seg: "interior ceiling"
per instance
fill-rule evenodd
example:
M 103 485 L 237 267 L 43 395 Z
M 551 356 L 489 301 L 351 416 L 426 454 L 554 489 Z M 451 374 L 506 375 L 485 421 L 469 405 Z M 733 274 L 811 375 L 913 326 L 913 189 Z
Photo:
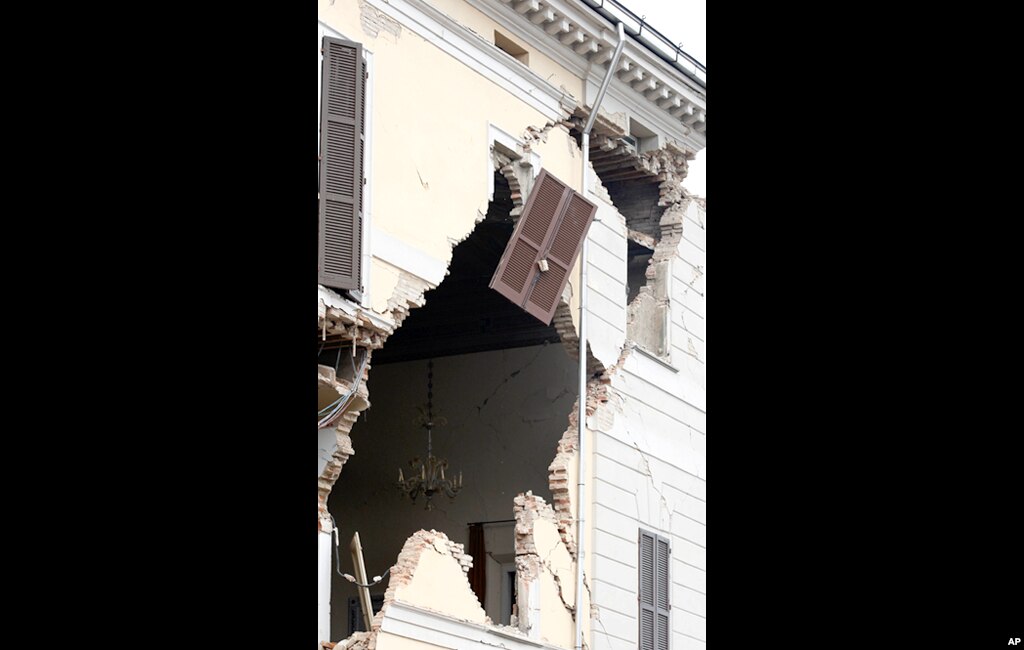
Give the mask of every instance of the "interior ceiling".
M 487 286 L 512 233 L 514 225 L 509 215 L 513 205 L 507 180 L 496 172 L 494 194 L 486 218 L 478 224 L 470 236 L 455 247 L 448 275 L 437 288 L 426 293 L 424 306 L 413 310 L 400 327 L 371 358 L 374 365 L 491 350 L 530 346 L 556 342 L 560 339 L 554 327 L 545 325 Z

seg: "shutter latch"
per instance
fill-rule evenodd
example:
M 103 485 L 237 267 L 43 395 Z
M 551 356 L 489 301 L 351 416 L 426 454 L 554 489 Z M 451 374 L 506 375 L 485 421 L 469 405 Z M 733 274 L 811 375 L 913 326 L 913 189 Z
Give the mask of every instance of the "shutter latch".
M 548 265 L 548 261 L 546 259 L 542 259 L 538 261 L 538 265 L 541 272 L 545 272 L 549 269 Z

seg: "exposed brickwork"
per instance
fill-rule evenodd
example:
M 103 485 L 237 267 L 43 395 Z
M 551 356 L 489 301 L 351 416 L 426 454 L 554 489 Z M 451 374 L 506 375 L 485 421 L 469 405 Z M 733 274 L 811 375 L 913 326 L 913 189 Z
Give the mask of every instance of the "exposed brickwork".
M 634 154 L 611 136 L 600 135 L 594 141 L 598 147 L 621 153 L 623 165 L 630 165 L 644 176 L 603 184 L 615 207 L 625 217 L 628 238 L 654 251 L 646 268 L 644 282 L 627 308 L 627 337 L 652 354 L 667 355 L 670 351 L 668 332 L 669 295 L 667 278 L 682 235 L 684 216 L 691 200 L 701 201 L 683 188 L 682 182 L 688 171 L 688 161 L 694 158 L 693 154 L 671 143 L 656 151 Z
M 670 142 L 663 147 L 657 150 L 646 152 L 639 155 L 639 168 L 652 175 L 658 176 L 659 181 L 671 180 L 681 182 L 686 176 L 688 172 L 688 161 L 695 159 L 695 155 Z
M 378 630 L 389 605 L 395 600 L 397 590 L 411 582 L 421 558 L 425 552 L 441 552 L 437 549 L 442 546 L 460 564 L 465 580 L 463 585 L 444 585 L 444 589 L 463 588 L 473 593 L 468 578 L 468 573 L 473 565 L 472 557 L 466 553 L 462 544 L 450 540 L 444 533 L 431 529 L 430 531 L 420 530 L 408 538 L 398 556 L 396 563 L 390 569 L 390 577 L 381 610 L 372 619 L 372 630 Z
M 399 270 L 399 280 L 392 294 L 387 303 L 390 313 L 397 329 L 409 314 L 411 309 L 423 306 L 425 302 L 424 295 L 426 291 L 435 288 L 435 285 L 407 272 Z
M 523 133 L 524 149 L 529 151 L 533 142 L 538 141 L 546 143 L 548 138 L 548 134 L 553 128 L 560 127 L 567 130 L 573 126 L 573 122 L 567 118 L 556 122 L 548 122 L 543 127 L 539 128 L 532 126 L 528 126 Z
M 656 240 L 660 237 L 660 230 L 659 223 L 665 208 L 659 204 L 660 195 L 659 188 L 659 183 L 652 178 L 652 182 L 643 182 L 634 180 L 618 182 L 610 182 L 605 185 L 614 205 L 626 219 L 627 228 L 636 231 Z
M 381 31 L 392 36 L 396 42 L 401 33 L 401 25 L 395 20 L 387 15 L 382 13 L 364 0 L 359 0 L 360 16 L 360 24 L 364 33 L 371 37 L 376 38 Z
M 327 506 L 327 499 L 344 465 L 354 452 L 349 434 L 361 411 L 351 407 L 335 421 L 336 447 L 331 458 L 318 478 L 318 530 L 327 531 L 331 530 L 330 516 Z M 370 366 L 368 361 L 356 394 L 367 407 L 369 406 L 367 384 L 366 379 L 368 375 Z M 352 403 L 360 403 L 359 399 Z M 368 349 L 367 354 L 372 354 Z
M 376 646 L 376 632 L 355 632 L 347 639 L 338 643 L 335 647 L 335 650 L 373 650 Z
M 519 170 L 523 167 L 517 162 L 510 162 L 500 167 L 500 171 L 507 181 L 511 192 L 510 197 L 514 206 L 510 213 L 513 220 L 520 216 L 525 205 L 522 186 L 519 175 Z
M 518 495 L 514 498 L 514 517 L 516 521 L 514 530 L 517 571 L 521 571 L 521 576 L 531 579 L 539 574 L 537 562 L 539 558 L 539 552 L 534 543 L 533 534 L 534 522 L 539 519 L 545 519 L 557 525 L 557 517 L 553 508 L 541 497 L 534 495 L 531 490 Z
M 518 495 L 514 499 L 514 515 L 516 522 L 514 530 L 516 577 L 517 582 L 515 615 L 512 622 L 522 633 L 528 633 L 535 622 L 530 620 L 531 604 L 535 609 L 540 603 L 530 603 L 530 589 L 526 586 L 539 579 L 546 570 L 554 577 L 561 593 L 561 586 L 557 580 L 557 575 L 549 571 L 545 561 L 535 543 L 534 534 L 536 520 L 544 519 L 558 527 L 557 517 L 553 508 L 540 497 L 533 495 L 531 490 Z
M 577 331 L 572 319 L 571 307 L 564 299 L 560 299 L 553 318 L 552 324 L 556 330 L 570 358 L 578 361 L 579 347 L 579 339 Z M 588 343 L 587 356 L 588 375 L 592 377 L 597 375 L 604 371 L 604 365 L 594 357 Z
M 575 527 L 575 509 L 570 497 L 569 468 L 576 467 L 578 443 L 578 420 L 579 402 L 577 398 L 568 417 L 568 425 L 557 444 L 555 457 L 549 466 L 549 488 L 553 494 L 552 507 L 561 537 L 572 557 L 576 558 Z M 599 424 L 605 431 L 610 425 L 611 413 L 601 408 L 611 400 L 621 406 L 621 397 L 609 390 L 612 375 L 621 368 L 633 348 L 627 343 L 614 366 L 606 370 L 601 370 L 599 375 L 588 382 L 586 412 L 588 417 L 594 419 L 600 418 Z
M 571 423 L 569 428 L 565 431 L 556 448 L 556 456 L 548 467 L 549 475 L 549 487 L 553 495 L 552 502 L 560 535 L 571 555 L 576 557 L 576 545 L 573 533 L 574 517 L 570 495 L 569 471 L 570 463 L 575 462 L 578 439 L 578 433 Z M 575 415 L 579 404 L 578 399 L 574 402 L 572 419 L 576 419 Z

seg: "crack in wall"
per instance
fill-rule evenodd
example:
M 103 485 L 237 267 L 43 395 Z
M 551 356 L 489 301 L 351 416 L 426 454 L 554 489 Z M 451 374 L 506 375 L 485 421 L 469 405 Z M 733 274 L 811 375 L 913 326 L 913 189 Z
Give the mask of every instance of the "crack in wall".
M 475 407 L 479 416 L 483 408 L 487 405 L 488 401 L 492 398 L 510 381 L 519 375 L 523 371 L 530 367 L 545 350 L 547 346 L 539 346 L 538 353 L 521 367 L 513 371 L 503 379 L 495 389 L 480 404 Z
M 563 593 L 563 589 L 559 575 L 551 569 L 549 565 L 545 565 L 545 569 L 553 578 L 557 588 L 558 595 L 564 607 L 570 614 L 573 620 L 575 621 L 575 610 L 574 606 L 569 604 L 566 600 Z

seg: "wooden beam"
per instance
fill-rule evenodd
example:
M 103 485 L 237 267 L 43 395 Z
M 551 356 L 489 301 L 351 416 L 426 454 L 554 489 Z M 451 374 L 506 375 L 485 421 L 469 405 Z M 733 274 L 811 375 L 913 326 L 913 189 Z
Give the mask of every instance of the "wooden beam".
M 633 168 L 619 171 L 606 172 L 605 174 L 598 174 L 604 184 L 618 181 L 645 178 L 650 180 L 653 183 L 657 175 L 641 170 Z

